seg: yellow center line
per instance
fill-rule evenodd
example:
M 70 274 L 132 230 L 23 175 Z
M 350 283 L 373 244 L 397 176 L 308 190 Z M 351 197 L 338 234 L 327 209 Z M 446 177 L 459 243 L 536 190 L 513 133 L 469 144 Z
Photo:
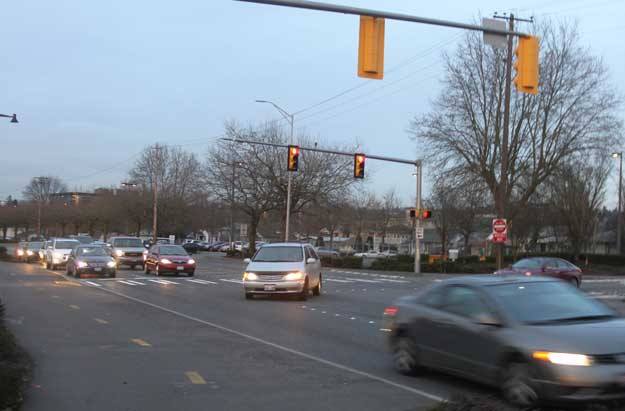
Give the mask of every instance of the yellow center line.
M 151 347 L 151 344 L 141 339 L 135 338 L 136 339 L 131 339 L 131 341 L 138 345 L 145 347 Z
M 69 305 L 70 308 L 77 310 L 81 309 L 80 308 L 79 306 L 75 305 L 71 304 L 73 305 Z
M 194 371 L 187 371 L 189 372 L 185 372 L 185 374 L 192 384 L 206 384 L 206 382 L 204 379 L 198 372 Z
M 108 321 L 102 319 L 96 318 L 94 318 L 95 321 L 101 324 L 108 324 Z

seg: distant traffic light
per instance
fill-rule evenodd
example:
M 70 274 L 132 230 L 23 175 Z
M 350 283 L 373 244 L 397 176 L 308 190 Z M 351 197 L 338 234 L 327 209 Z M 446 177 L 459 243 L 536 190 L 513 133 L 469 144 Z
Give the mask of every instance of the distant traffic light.
M 354 155 L 354 178 L 359 178 L 364 179 L 366 155 L 358 153 Z
M 288 162 L 287 167 L 288 171 L 296 171 L 298 170 L 298 166 L 300 150 L 299 146 L 292 145 L 288 145 Z
M 534 94 L 538 94 L 539 74 L 539 44 L 538 37 L 534 36 L 520 37 L 518 41 L 518 45 L 515 51 L 516 59 L 514 66 L 516 73 L 513 81 L 516 89 L 520 92 Z
M 430 219 L 432 215 L 432 214 L 431 210 L 426 210 L 428 209 L 421 211 L 421 215 L 422 219 Z
M 360 16 L 359 46 L 358 59 L 358 76 L 373 79 L 382 79 L 384 66 L 384 33 L 385 21 L 383 18 L 379 18 L 368 16 Z

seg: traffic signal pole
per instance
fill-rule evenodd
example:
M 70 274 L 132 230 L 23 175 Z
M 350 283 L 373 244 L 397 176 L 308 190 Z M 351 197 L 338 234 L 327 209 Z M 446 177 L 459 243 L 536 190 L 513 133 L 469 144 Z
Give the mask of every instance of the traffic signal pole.
M 363 155 L 365 158 L 389 162 L 412 165 L 416 167 L 416 210 L 421 210 L 422 200 L 422 161 L 418 159 L 416 160 L 409 160 L 371 154 L 357 153 Z M 421 226 L 421 212 L 419 215 L 415 215 L 415 230 L 414 234 L 415 242 L 415 246 L 414 273 L 420 273 L 420 265 L 421 261 L 420 248 L 419 229 Z M 292 145 L 288 144 L 281 144 L 258 141 L 226 138 L 220 140 L 232 142 L 275 147 L 283 147 L 288 149 Z M 354 158 L 356 153 L 312 147 L 303 147 L 299 146 L 300 150 L 310 151 L 343 156 Z

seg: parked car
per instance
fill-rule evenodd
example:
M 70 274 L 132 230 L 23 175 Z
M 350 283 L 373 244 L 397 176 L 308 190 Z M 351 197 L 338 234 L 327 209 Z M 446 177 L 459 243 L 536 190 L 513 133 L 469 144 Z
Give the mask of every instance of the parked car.
M 354 253 L 353 256 L 358 257 L 377 258 L 384 257 L 385 255 L 374 250 L 369 250 L 371 251 Z
M 143 269 L 144 261 L 144 253 L 147 253 L 145 248 L 141 239 L 137 237 L 111 237 L 108 243 L 111 248 L 118 267 L 123 265 L 128 266 L 133 269 L 137 266 L 141 266 Z
M 385 310 L 383 329 L 389 331 L 389 342 L 396 370 L 405 374 L 414 374 L 425 368 L 435 369 L 498 387 L 510 402 L 528 409 L 540 402 L 594 401 L 625 398 L 623 348 L 625 344 L 625 320 L 609 308 L 569 284 L 551 278 L 528 276 L 473 276 L 457 278 L 438 283 L 418 295 L 401 298 Z
M 311 292 L 317 296 L 321 294 L 322 284 L 322 277 L 320 260 L 313 247 L 307 244 L 295 243 L 275 243 L 263 245 L 252 258 L 243 260 L 248 264 L 243 275 L 243 286 L 246 299 L 251 299 L 258 294 L 295 294 L 302 300 L 306 300 Z
M 340 253 L 336 250 L 328 247 L 318 247 L 316 250 L 318 255 L 321 257 L 339 257 Z
M 209 248 L 209 251 L 220 251 L 221 247 L 222 247 L 226 244 L 229 244 L 225 242 L 214 242 L 216 243 L 212 243 Z
M 145 260 L 144 269 L 145 274 L 149 274 L 153 272 L 158 276 L 167 273 L 173 273 L 177 275 L 183 273 L 189 276 L 193 276 L 195 272 L 196 266 L 195 260 L 191 258 L 182 246 L 178 245 L 170 245 L 156 244 L 150 248 Z
M 67 261 L 66 274 L 79 278 L 84 274 L 97 274 L 112 277 L 116 277 L 116 261 L 105 247 L 90 245 L 81 245 L 73 249 Z
M 65 266 L 72 250 L 76 247 L 80 245 L 80 242 L 76 240 L 68 238 L 54 238 L 48 245 L 46 250 L 45 259 L 46 268 L 53 270 L 60 266 Z
M 182 245 L 182 246 L 188 253 L 193 254 L 198 252 L 203 249 L 202 248 L 198 243 L 193 242 L 189 242 Z
M 582 270 L 573 264 L 563 259 L 548 257 L 532 257 L 522 259 L 510 266 L 506 268 L 496 271 L 495 274 L 500 275 L 519 275 L 532 276 L 537 275 L 555 277 L 571 283 L 577 287 L 581 286 L 582 280 Z

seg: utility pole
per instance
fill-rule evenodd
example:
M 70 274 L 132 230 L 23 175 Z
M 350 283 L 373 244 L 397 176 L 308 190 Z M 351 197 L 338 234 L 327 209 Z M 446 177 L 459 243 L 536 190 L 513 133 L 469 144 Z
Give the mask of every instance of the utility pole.
M 153 236 L 153 244 L 157 244 L 158 234 L 158 169 L 161 165 L 161 152 L 163 147 L 157 143 L 152 149 L 154 152 L 152 160 L 153 164 L 152 186 L 153 192 L 153 222 L 152 226 Z
M 503 129 L 501 149 L 501 154 L 500 183 L 496 192 L 496 210 L 498 218 L 505 218 L 506 208 L 505 200 L 506 201 L 508 187 L 509 153 L 509 129 L 510 115 L 512 72 L 513 46 L 513 35 L 508 34 L 507 42 L 508 40 L 507 48 L 506 69 L 504 97 L 504 108 Z M 508 21 L 509 25 L 508 31 L 513 34 L 514 30 L 515 17 L 513 13 L 508 16 L 495 14 L 493 17 L 497 19 L 503 19 Z M 505 243 L 500 243 L 497 247 L 496 258 L 497 268 L 501 269 L 503 265 L 503 254 Z M 518 17 L 516 20 L 530 22 L 534 20 L 519 19 Z
M 414 273 L 419 274 L 421 267 L 420 239 L 419 235 L 421 227 L 422 185 L 422 164 L 420 160 L 417 160 L 416 165 L 416 198 L 415 221 L 415 244 L 414 267 Z
M 623 151 L 611 153 L 613 158 L 619 158 L 620 161 L 619 166 L 619 175 L 618 198 L 618 203 L 617 226 L 616 240 L 617 244 L 617 253 L 620 254 L 621 252 L 623 220 L 622 211 L 622 180 L 623 176 L 622 172 L 623 160 Z
M 230 238 L 229 240 L 231 249 L 234 249 L 234 230 L 235 232 L 234 225 L 234 212 L 235 208 L 234 204 L 235 198 L 235 194 L 236 162 L 233 157 L 232 164 L 232 170 L 231 191 L 230 214 Z

